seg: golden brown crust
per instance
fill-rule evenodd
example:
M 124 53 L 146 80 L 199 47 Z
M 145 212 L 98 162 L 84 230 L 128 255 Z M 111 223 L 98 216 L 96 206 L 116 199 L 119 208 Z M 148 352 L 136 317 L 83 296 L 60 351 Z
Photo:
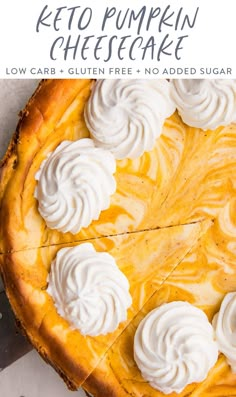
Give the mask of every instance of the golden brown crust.
M 47 80 L 42 80 L 39 84 L 37 88 L 23 110 L 19 114 L 19 118 L 16 130 L 10 142 L 6 153 L 0 163 L 0 181 L 1 193 L 3 193 L 6 186 L 8 180 L 12 175 L 13 171 L 16 167 L 17 163 L 17 145 L 19 142 L 22 131 L 26 127 L 28 131 L 32 134 L 37 133 L 39 125 L 39 114 L 37 114 L 35 110 L 43 103 L 47 106 L 50 102 L 52 98 L 50 94 L 51 89 L 50 88 L 52 83 L 53 85 L 55 80 L 53 80 L 50 85 Z M 2 196 L 0 194 L 0 201 Z
M 77 373 L 80 379 L 81 375 L 85 379 L 88 375 L 80 365 L 75 365 L 73 361 L 67 354 L 65 349 L 55 343 L 56 342 L 49 334 L 45 343 L 44 339 L 38 333 L 39 331 L 36 324 L 34 324 L 35 318 L 34 313 L 30 309 L 28 315 L 28 320 L 22 320 L 22 311 L 25 306 L 28 305 L 27 299 L 24 295 L 22 288 L 19 292 L 19 283 L 12 277 L 4 272 L 2 272 L 5 287 L 5 291 L 11 304 L 18 326 L 21 331 L 38 352 L 47 364 L 51 365 L 64 381 L 69 389 L 73 391 L 77 390 L 81 386 L 77 382 L 73 382 L 73 378 Z M 63 363 L 62 367 L 66 368 L 65 372 L 61 367 L 59 362 Z M 3 266 L 3 254 L 1 258 Z M 53 353 L 50 352 L 52 348 Z
M 46 80 L 41 83 L 21 114 L 16 131 L 11 141 L 7 152 L 1 164 L 0 173 L 0 253 L 18 250 L 24 248 L 24 241 L 25 237 L 20 238 L 19 231 L 24 229 L 24 225 L 21 220 L 21 210 L 22 202 L 21 197 L 26 181 L 24 180 L 32 164 L 34 158 L 49 136 L 53 134 L 55 126 L 59 123 L 61 119 L 76 97 L 81 94 L 81 101 L 83 101 L 83 95 L 88 96 L 92 80 Z M 40 246 L 40 243 L 34 247 Z M 14 228 L 18 228 L 17 232 Z
M 78 388 L 68 377 L 61 369 L 57 367 L 55 363 L 51 361 L 47 354 L 43 348 L 37 348 L 33 345 L 36 349 L 37 351 L 44 361 L 52 367 L 54 368 L 54 369 L 59 375 L 63 380 L 67 386 L 69 390 L 74 391 L 76 391 Z M 29 342 L 33 344 L 28 334 L 28 332 L 24 327 L 21 322 L 16 316 L 15 318 L 17 328 L 21 331 L 21 332 L 28 340 Z M 7 297 L 8 296 L 8 292 L 5 293 L 7 293 Z M 5 287 L 5 290 L 6 292 L 6 288 Z

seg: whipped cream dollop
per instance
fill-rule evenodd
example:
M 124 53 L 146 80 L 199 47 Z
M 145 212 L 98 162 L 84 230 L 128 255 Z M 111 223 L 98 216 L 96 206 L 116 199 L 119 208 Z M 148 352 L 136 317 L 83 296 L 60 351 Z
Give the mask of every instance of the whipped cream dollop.
M 165 118 L 169 117 L 175 110 L 175 105 L 171 99 L 170 90 L 170 83 L 166 80 L 119 79 L 117 80 L 98 80 L 95 84 L 93 88 L 85 110 L 85 120 L 88 128 L 97 146 L 111 151 L 117 159 L 130 158 L 132 159 L 141 156 L 144 152 L 149 151 L 153 148 L 156 138 L 160 136 Z
M 141 322 L 136 332 L 134 342 L 134 357 L 144 379 L 148 381 L 152 387 L 166 394 L 174 392 L 180 393 L 188 384 L 195 382 L 201 382 L 206 378 L 210 368 L 214 366 L 218 356 L 218 349 L 213 334 L 213 329 L 204 312 L 188 303 L 179 301 L 165 304 L 150 312 Z
M 225 126 L 233 122 L 236 122 L 236 80 L 232 79 L 184 79 L 171 80 L 172 87 L 171 94 L 180 115 L 184 122 L 188 125 L 206 130 L 208 129 L 213 130 L 220 126 Z
M 116 169 L 116 164 L 114 156 L 110 153 L 100 148 L 96 148 L 92 140 L 86 138 L 74 142 L 68 141 L 64 141 L 43 161 L 39 170 L 36 174 L 35 178 L 38 182 L 35 192 L 35 196 L 39 203 L 38 210 L 49 228 L 58 230 L 65 233 L 70 232 L 74 234 L 78 233 L 83 227 L 87 227 L 94 220 L 98 219 L 102 210 L 107 209 L 110 205 L 110 196 L 116 191 L 116 182 L 113 175 Z
M 85 243 L 74 247 L 61 249 L 52 263 L 50 273 L 48 277 L 48 292 L 53 298 L 58 313 L 70 323 L 72 327 L 80 330 L 81 334 L 93 336 L 103 335 L 115 331 L 119 324 L 127 319 L 127 310 L 133 302 L 129 292 L 129 283 L 126 277 L 119 269 L 114 259 L 110 254 L 103 252 L 97 252 L 92 244 Z
M 219 350 L 225 355 L 230 366 L 233 372 L 236 373 L 236 292 L 232 292 L 227 294 L 223 300 L 221 305 L 220 310 L 214 317 L 213 322 L 213 326 L 215 330 L 216 339 L 218 344 Z

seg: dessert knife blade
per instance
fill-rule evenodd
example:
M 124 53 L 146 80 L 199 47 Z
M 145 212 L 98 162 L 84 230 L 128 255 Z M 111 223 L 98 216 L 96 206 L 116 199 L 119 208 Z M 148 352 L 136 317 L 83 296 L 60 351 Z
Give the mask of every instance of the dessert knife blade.
M 4 369 L 30 351 L 33 347 L 21 333 L 17 327 L 15 318 L 9 302 L 7 297 L 4 291 L 0 293 L 0 371 Z
M 0 371 L 1 371 L 26 354 L 33 349 L 32 345 L 28 341 L 21 333 L 17 327 L 15 318 L 8 299 L 4 291 L 0 292 Z M 85 392 L 88 397 L 94 397 L 87 392 Z

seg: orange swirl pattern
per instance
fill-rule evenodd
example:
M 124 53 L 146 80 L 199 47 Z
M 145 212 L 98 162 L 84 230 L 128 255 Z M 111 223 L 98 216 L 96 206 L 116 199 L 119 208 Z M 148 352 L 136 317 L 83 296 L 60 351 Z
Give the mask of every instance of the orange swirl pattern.
M 214 222 L 201 237 L 195 245 L 177 267 L 168 277 L 163 284 L 147 302 L 125 331 L 103 358 L 99 365 L 86 381 L 84 386 L 96 396 L 101 396 L 96 392 L 97 386 L 97 380 L 105 377 L 109 391 L 113 390 L 113 395 L 119 397 L 138 396 L 160 397 L 164 394 L 152 388 L 143 378 L 134 360 L 133 343 L 135 332 L 141 320 L 153 309 L 165 303 L 178 300 L 187 301 L 204 311 L 211 322 L 217 312 L 226 293 L 232 291 L 236 291 L 236 275 L 235 254 L 236 234 L 234 230 L 236 220 L 235 199 L 233 199 L 220 210 L 219 215 Z M 221 354 L 216 364 L 210 372 L 206 380 L 199 384 L 189 384 L 178 396 L 183 397 L 191 396 L 198 397 L 205 397 L 236 396 L 236 374 L 231 371 L 225 357 Z M 173 392 L 170 396 L 177 396 Z M 108 397 L 109 393 L 103 396 Z
M 120 236 L 93 239 L 89 241 L 98 252 L 109 252 L 115 260 L 117 265 L 127 278 L 130 285 L 130 292 L 133 302 L 128 311 L 128 318 L 114 332 L 104 335 L 93 337 L 83 335 L 77 330 L 71 329 L 70 324 L 57 313 L 55 306 L 51 297 L 47 292 L 47 279 L 51 263 L 55 257 L 57 252 L 60 248 L 77 245 L 79 243 L 49 246 L 42 248 L 26 250 L 7 255 L 0 255 L 0 263 L 4 270 L 4 279 L 16 316 L 21 319 L 22 326 L 27 332 L 29 338 L 44 357 L 50 357 L 54 365 L 66 374 L 78 388 L 98 364 L 101 358 L 136 315 L 142 307 L 155 292 L 184 257 L 206 229 L 208 223 L 200 222 L 195 224 L 151 231 L 127 234 Z M 66 350 L 66 359 L 62 355 Z M 139 246 L 140 252 L 135 248 Z
M 95 221 L 75 235 L 68 233 L 62 233 L 48 228 L 38 211 L 38 204 L 33 194 L 36 187 L 35 174 L 48 153 L 55 149 L 63 140 L 74 140 L 89 136 L 84 119 L 84 107 L 90 94 L 91 82 L 81 80 L 72 103 L 60 112 L 56 120 L 47 119 L 38 131 L 30 131 L 32 135 L 30 142 L 26 135 L 22 135 L 18 152 L 14 161 L 18 164 L 14 169 L 14 177 L 10 178 L 6 189 L 3 193 L 1 217 L 0 244 L 0 252 L 15 251 L 30 248 L 83 240 L 94 237 L 112 235 L 173 225 L 185 224 L 217 216 L 220 209 L 235 193 L 236 187 L 236 125 L 221 127 L 214 131 L 204 131 L 186 126 L 181 120 L 177 113 L 166 120 L 161 137 L 157 139 L 153 150 L 144 154 L 137 159 L 117 161 L 117 170 L 115 177 L 117 184 L 117 190 L 111 198 L 111 204 L 109 208 L 101 213 L 99 220 Z

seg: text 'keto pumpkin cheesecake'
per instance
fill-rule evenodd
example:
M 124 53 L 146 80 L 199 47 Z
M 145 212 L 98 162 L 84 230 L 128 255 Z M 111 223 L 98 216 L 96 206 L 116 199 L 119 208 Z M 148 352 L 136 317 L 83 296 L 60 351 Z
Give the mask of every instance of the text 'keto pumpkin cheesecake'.
M 150 396 L 176 395 L 185 396 L 236 396 L 236 349 L 235 345 L 236 287 L 236 224 L 235 213 L 236 191 L 236 80 L 124 80 L 53 80 L 42 82 L 22 113 L 17 129 L 1 165 L 0 196 L 0 263 L 7 294 L 22 328 L 38 351 L 60 374 L 72 390 L 81 386 L 96 397 Z

